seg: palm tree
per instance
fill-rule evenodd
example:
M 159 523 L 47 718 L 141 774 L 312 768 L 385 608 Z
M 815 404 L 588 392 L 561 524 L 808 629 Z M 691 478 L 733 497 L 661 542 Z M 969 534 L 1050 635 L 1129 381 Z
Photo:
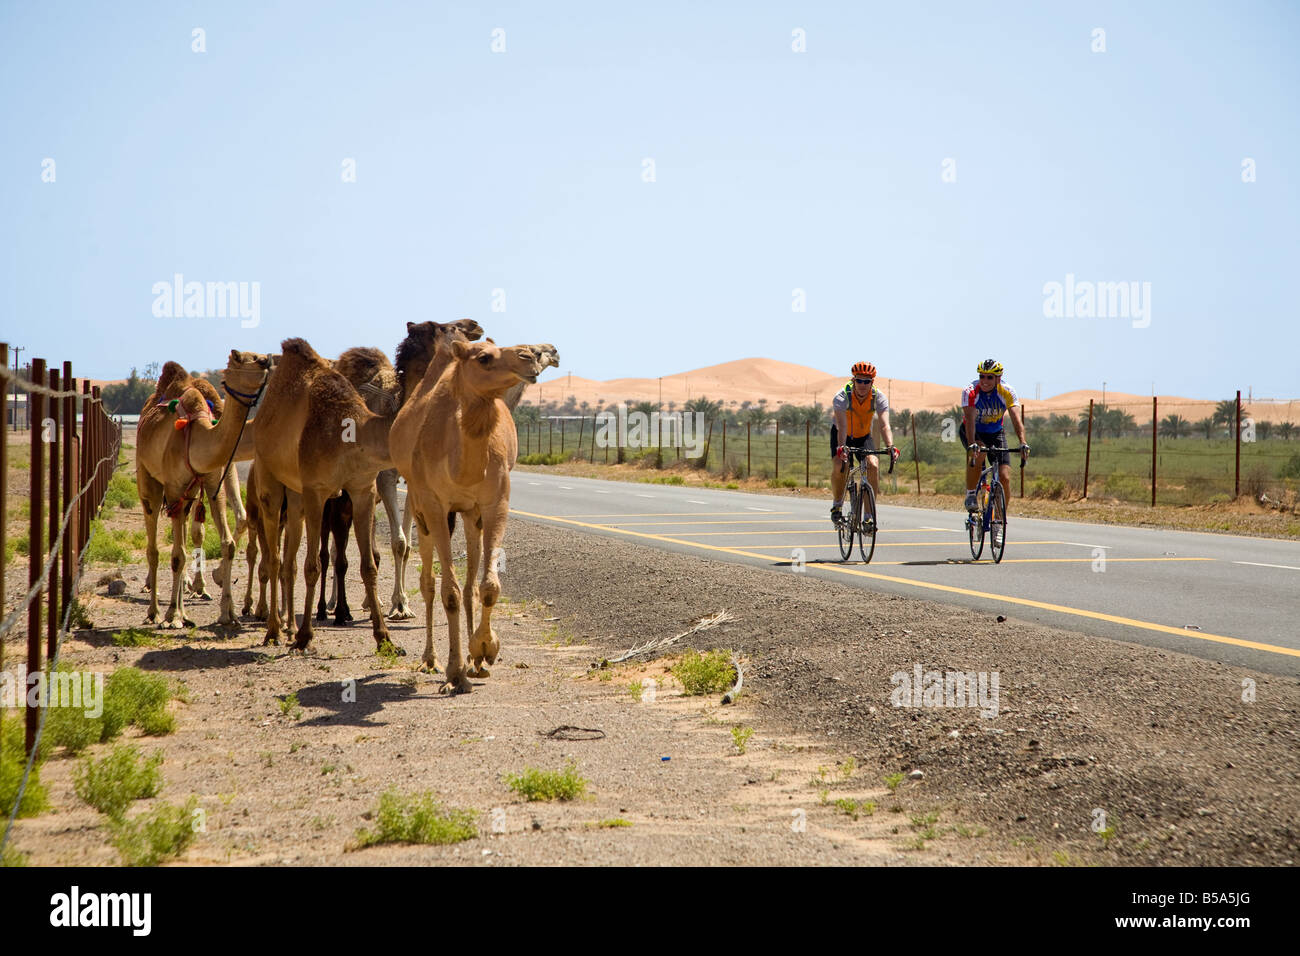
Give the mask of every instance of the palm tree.
M 939 413 L 928 410 L 923 410 L 913 413 L 912 417 L 912 421 L 918 434 L 927 434 L 939 431 L 941 420 Z
M 1204 432 L 1204 435 L 1207 440 L 1213 437 L 1213 432 L 1220 424 L 1212 417 L 1207 417 L 1198 421 L 1192 426 L 1195 430 Z
M 1160 421 L 1160 433 L 1176 439 L 1189 434 L 1192 426 L 1188 420 L 1176 414 L 1172 414 Z
M 1053 413 L 1048 419 L 1046 425 L 1046 429 L 1055 432 L 1060 432 L 1063 437 L 1069 437 L 1069 434 L 1076 429 L 1076 424 L 1069 416 L 1057 413 Z
M 1235 426 L 1237 411 L 1237 404 L 1235 399 L 1228 399 L 1217 403 L 1212 419 L 1214 424 L 1228 426 L 1230 429 Z
M 1256 438 L 1261 441 L 1268 440 L 1272 429 L 1272 423 L 1265 421 L 1255 422 L 1255 428 Z
M 1279 425 L 1279 432 L 1282 439 L 1289 441 L 1295 429 L 1295 425 L 1287 420 Z

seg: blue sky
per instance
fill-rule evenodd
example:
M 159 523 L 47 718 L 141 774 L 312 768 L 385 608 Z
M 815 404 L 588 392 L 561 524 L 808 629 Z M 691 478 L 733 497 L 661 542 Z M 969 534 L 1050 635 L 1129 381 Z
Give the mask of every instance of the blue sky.
M 553 341 L 573 374 L 596 379 L 667 374 L 755 355 L 836 371 L 863 357 L 892 377 L 963 384 L 980 357 L 998 356 L 1022 395 L 1094 388 L 1222 398 L 1238 387 L 1264 397 L 1300 397 L 1298 121 L 1300 6 L 1284 3 L 1002 4 L 732 3 L 578 4 L 34 3 L 0 3 L 0 221 L 0 338 L 104 379 L 171 357 L 197 369 L 221 366 L 230 347 L 274 352 L 283 338 L 301 334 L 326 356 L 363 343 L 392 352 L 408 321 L 475 317 L 499 343 Z M 181 273 L 187 281 L 259 282 L 259 325 L 244 329 L 238 317 L 155 317 L 153 285 Z M 1044 316 L 1044 285 L 1070 275 L 1078 282 L 1150 282 L 1150 320 Z M 205 30 L 206 53 L 192 51 L 194 27 Z M 794 29 L 806 31 L 806 53 L 792 51 Z M 1256 181 L 1242 182 L 1242 159 L 1254 160 Z M 1105 52 L 1092 52 L 1094 28 L 1105 30 Z M 792 311 L 795 288 L 805 290 L 806 312 Z M 942 181 L 944 159 L 955 160 L 956 181 Z M 356 182 L 341 181 L 346 159 L 355 160 Z M 42 182 L 44 159 L 54 159 L 55 182 Z M 644 182 L 643 159 L 654 160 L 655 182 Z M 504 30 L 505 53 L 491 50 L 496 29 Z

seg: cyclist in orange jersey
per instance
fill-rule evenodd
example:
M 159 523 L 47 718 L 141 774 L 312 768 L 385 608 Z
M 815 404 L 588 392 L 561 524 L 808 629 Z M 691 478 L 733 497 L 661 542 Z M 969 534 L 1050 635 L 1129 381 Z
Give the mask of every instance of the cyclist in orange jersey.
M 874 492 L 879 496 L 878 483 L 879 464 L 871 434 L 873 418 L 879 418 L 883 437 L 895 462 L 901 453 L 893 445 L 887 396 L 873 386 L 877 368 L 868 362 L 857 362 L 851 368 L 852 379 L 834 398 L 832 408 L 834 421 L 831 432 L 833 506 L 831 510 L 831 518 L 837 525 L 842 519 L 842 504 L 851 454 L 859 461 L 866 460 L 868 479 Z

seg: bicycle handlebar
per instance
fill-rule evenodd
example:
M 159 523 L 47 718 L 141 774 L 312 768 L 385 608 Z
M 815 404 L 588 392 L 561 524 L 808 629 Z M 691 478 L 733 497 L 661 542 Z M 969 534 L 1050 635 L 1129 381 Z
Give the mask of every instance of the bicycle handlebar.
M 1000 447 L 991 446 L 978 442 L 973 443 L 978 446 L 980 452 L 1005 452 L 1008 454 L 1026 451 L 1024 446 L 1003 449 Z M 1020 464 L 1022 470 L 1025 466 L 1026 458 L 1022 456 Z M 972 465 L 974 460 L 974 453 L 972 453 L 969 460 Z

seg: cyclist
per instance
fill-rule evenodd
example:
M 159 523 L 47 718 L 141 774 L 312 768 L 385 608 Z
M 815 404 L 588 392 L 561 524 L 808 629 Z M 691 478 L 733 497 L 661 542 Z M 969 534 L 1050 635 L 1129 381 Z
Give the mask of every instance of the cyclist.
M 1022 447 L 1022 459 L 1028 458 L 1030 447 L 1026 441 L 1019 400 L 1013 388 L 1002 381 L 1003 365 L 990 357 L 977 365 L 978 379 L 963 391 L 961 403 L 964 420 L 961 427 L 962 442 L 974 454 L 973 463 L 967 463 L 965 508 L 972 513 L 978 510 L 975 487 L 983 467 L 985 454 L 977 449 L 979 443 L 1004 452 L 1008 448 L 1003 425 L 1004 414 L 1010 412 L 1012 424 Z M 1004 489 L 1010 489 L 1011 472 L 1004 455 L 997 453 L 1000 464 L 999 478 Z M 993 528 L 994 544 L 999 544 L 1000 528 Z
M 878 460 L 871 435 L 873 418 L 879 418 L 883 438 L 896 462 L 900 453 L 893 445 L 887 396 L 874 387 L 876 367 L 868 362 L 856 362 L 851 369 L 852 380 L 834 397 L 831 436 L 833 505 L 831 511 L 832 521 L 838 525 L 842 519 L 842 504 L 851 454 L 867 463 L 868 479 L 878 498 Z

